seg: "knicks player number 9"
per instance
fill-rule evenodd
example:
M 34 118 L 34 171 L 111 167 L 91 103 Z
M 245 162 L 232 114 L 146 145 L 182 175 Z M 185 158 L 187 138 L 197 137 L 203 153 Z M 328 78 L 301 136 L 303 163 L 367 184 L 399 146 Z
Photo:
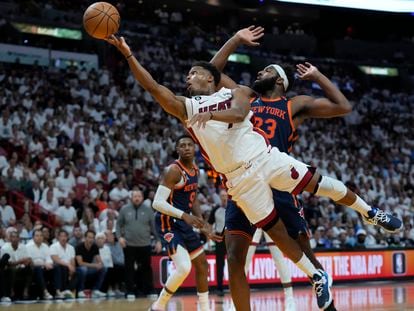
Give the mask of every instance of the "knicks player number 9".
M 274 119 L 268 118 L 270 119 L 263 120 L 262 118 L 255 116 L 255 126 L 261 129 L 265 132 L 267 138 L 270 139 L 274 137 L 277 124 L 277 123 Z
M 194 201 L 196 196 L 196 192 L 194 190 L 190 195 L 189 202 L 190 200 L 189 205 L 189 207 L 192 208 L 193 206 Z

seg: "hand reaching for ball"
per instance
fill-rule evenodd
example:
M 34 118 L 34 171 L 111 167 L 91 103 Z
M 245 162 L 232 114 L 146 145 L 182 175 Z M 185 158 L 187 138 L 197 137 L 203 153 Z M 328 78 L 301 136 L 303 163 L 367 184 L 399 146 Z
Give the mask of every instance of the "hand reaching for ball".
M 126 58 L 132 54 L 130 48 L 123 37 L 118 37 L 114 35 L 112 35 L 105 39 L 105 40 L 116 47 Z

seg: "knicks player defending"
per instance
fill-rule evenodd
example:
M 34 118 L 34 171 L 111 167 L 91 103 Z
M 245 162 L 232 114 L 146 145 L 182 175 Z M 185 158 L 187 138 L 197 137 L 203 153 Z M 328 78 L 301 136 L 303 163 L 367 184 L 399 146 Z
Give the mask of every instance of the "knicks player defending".
M 342 115 L 351 111 L 351 106 L 342 93 L 324 76 L 315 67 L 308 64 L 307 66 L 301 65 L 297 66 L 299 77 L 304 80 L 311 80 L 319 84 L 328 97 L 318 99 L 325 107 L 326 113 L 322 114 L 316 110 L 317 106 L 313 104 L 316 99 L 308 96 L 297 96 L 290 99 L 284 97 L 293 80 L 293 76 L 289 79 L 282 67 L 274 64 L 257 73 L 257 79 L 252 87 L 254 91 L 251 101 L 251 109 L 255 114 L 256 126 L 263 130 L 271 145 L 277 147 L 280 151 L 289 153 L 298 137 L 296 129 L 305 119 L 323 117 L 328 118 Z M 295 310 L 290 272 L 282 253 L 274 244 L 270 238 L 262 229 L 253 227 L 241 210 L 230 199 L 226 211 L 226 244 L 228 259 L 231 293 L 237 310 L 250 310 L 249 301 L 249 288 L 245 274 L 248 269 L 257 245 L 264 234 L 268 246 L 280 276 L 285 295 L 285 310 Z M 315 266 L 322 270 L 321 264 L 317 260 L 309 244 L 308 229 L 306 222 L 303 216 L 303 208 L 298 203 L 297 198 L 287 192 L 272 190 L 276 209 L 285 225 L 290 236 L 298 242 L 302 249 Z M 223 69 L 229 57 L 237 48 L 240 44 L 257 45 L 256 40 L 262 36 L 263 27 L 249 27 L 238 32 L 224 45 L 211 61 L 219 70 Z M 226 87 L 232 88 L 236 87 L 235 82 L 226 77 L 222 80 Z M 276 79 L 280 76 L 284 78 L 283 82 Z M 328 310 L 334 310 L 333 302 Z
M 233 90 L 222 88 L 219 92 L 215 91 L 220 82 L 221 75 L 214 66 L 206 62 L 199 62 L 193 65 L 187 77 L 188 92 L 193 96 L 190 98 L 176 95 L 167 88 L 157 83 L 132 54 L 124 39 L 112 36 L 106 40 L 117 47 L 127 60 L 136 80 L 150 93 L 165 111 L 176 117 L 183 123 L 187 123 L 192 136 L 196 138 L 206 160 L 210 162 L 214 169 L 225 176 L 229 195 L 240 207 L 251 223 L 265 230 L 280 249 L 291 260 L 308 276 L 312 279 L 318 305 L 323 310 L 333 301 L 326 272 L 318 270 L 288 234 L 274 207 L 272 188 L 282 191 L 286 191 L 296 195 L 304 191 L 315 193 L 349 205 L 356 209 L 366 212 L 372 209 L 352 192 L 348 194 L 347 189 L 343 183 L 328 177 L 323 177 L 312 168 L 282 152 L 269 146 L 264 136 L 254 129 L 250 120 L 253 114 L 250 110 L 249 91 L 247 87 L 239 87 Z M 382 222 L 395 226 L 394 230 L 402 226 L 402 222 L 395 218 L 388 218 Z
M 195 147 L 193 139 L 188 136 L 181 136 L 176 143 L 176 148 L 179 158 L 167 167 L 154 198 L 153 208 L 157 210 L 155 218 L 156 227 L 169 256 L 174 263 L 176 270 L 168 278 L 157 300 L 152 306 L 152 310 L 165 310 L 168 301 L 189 274 L 193 265 L 196 271 L 196 280 L 200 310 L 204 311 L 209 310 L 208 293 L 208 265 L 199 236 L 194 232 L 193 227 L 202 228 L 204 224 L 201 217 L 201 212 L 195 208 L 194 203 L 198 188 L 198 170 L 194 163 Z M 193 212 L 196 216 L 191 215 Z

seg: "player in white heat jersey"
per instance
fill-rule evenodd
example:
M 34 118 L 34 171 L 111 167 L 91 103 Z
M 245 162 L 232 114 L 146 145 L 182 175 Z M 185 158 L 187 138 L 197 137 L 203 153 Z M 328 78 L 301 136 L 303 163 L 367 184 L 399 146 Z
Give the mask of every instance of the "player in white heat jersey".
M 265 230 L 279 248 L 305 273 L 312 279 L 319 308 L 324 309 L 332 302 L 327 273 L 317 269 L 304 254 L 297 243 L 289 236 L 282 221 L 279 221 L 273 202 L 271 187 L 281 191 L 285 191 L 295 194 L 305 191 L 328 197 L 361 212 L 372 210 L 369 206 L 351 191 L 340 181 L 318 174 L 315 170 L 274 148 L 268 147 L 264 137 L 255 131 L 250 120 L 251 115 L 248 88 L 239 87 L 232 90 L 224 89 L 214 92 L 222 77 L 217 69 L 208 62 L 199 62 L 193 65 L 187 77 L 188 91 L 192 98 L 175 95 L 167 88 L 157 83 L 133 55 L 124 39 L 111 36 L 108 41 L 119 49 L 126 59 L 137 81 L 151 94 L 164 110 L 189 126 L 189 130 L 199 142 L 205 157 L 219 173 L 223 174 L 227 180 L 228 192 L 236 203 L 240 206 L 250 222 Z M 402 227 L 402 221 L 386 213 L 391 230 Z

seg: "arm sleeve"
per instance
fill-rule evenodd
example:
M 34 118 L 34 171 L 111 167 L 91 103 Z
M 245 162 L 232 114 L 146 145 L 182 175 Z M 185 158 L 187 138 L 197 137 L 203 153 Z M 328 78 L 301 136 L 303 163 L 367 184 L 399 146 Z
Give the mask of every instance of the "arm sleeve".
M 169 188 L 162 185 L 159 185 L 156 192 L 154 199 L 153 206 L 154 209 L 166 215 L 181 219 L 181 218 L 184 213 L 184 212 L 174 207 L 170 204 L 167 201 L 170 195 L 171 191 Z

